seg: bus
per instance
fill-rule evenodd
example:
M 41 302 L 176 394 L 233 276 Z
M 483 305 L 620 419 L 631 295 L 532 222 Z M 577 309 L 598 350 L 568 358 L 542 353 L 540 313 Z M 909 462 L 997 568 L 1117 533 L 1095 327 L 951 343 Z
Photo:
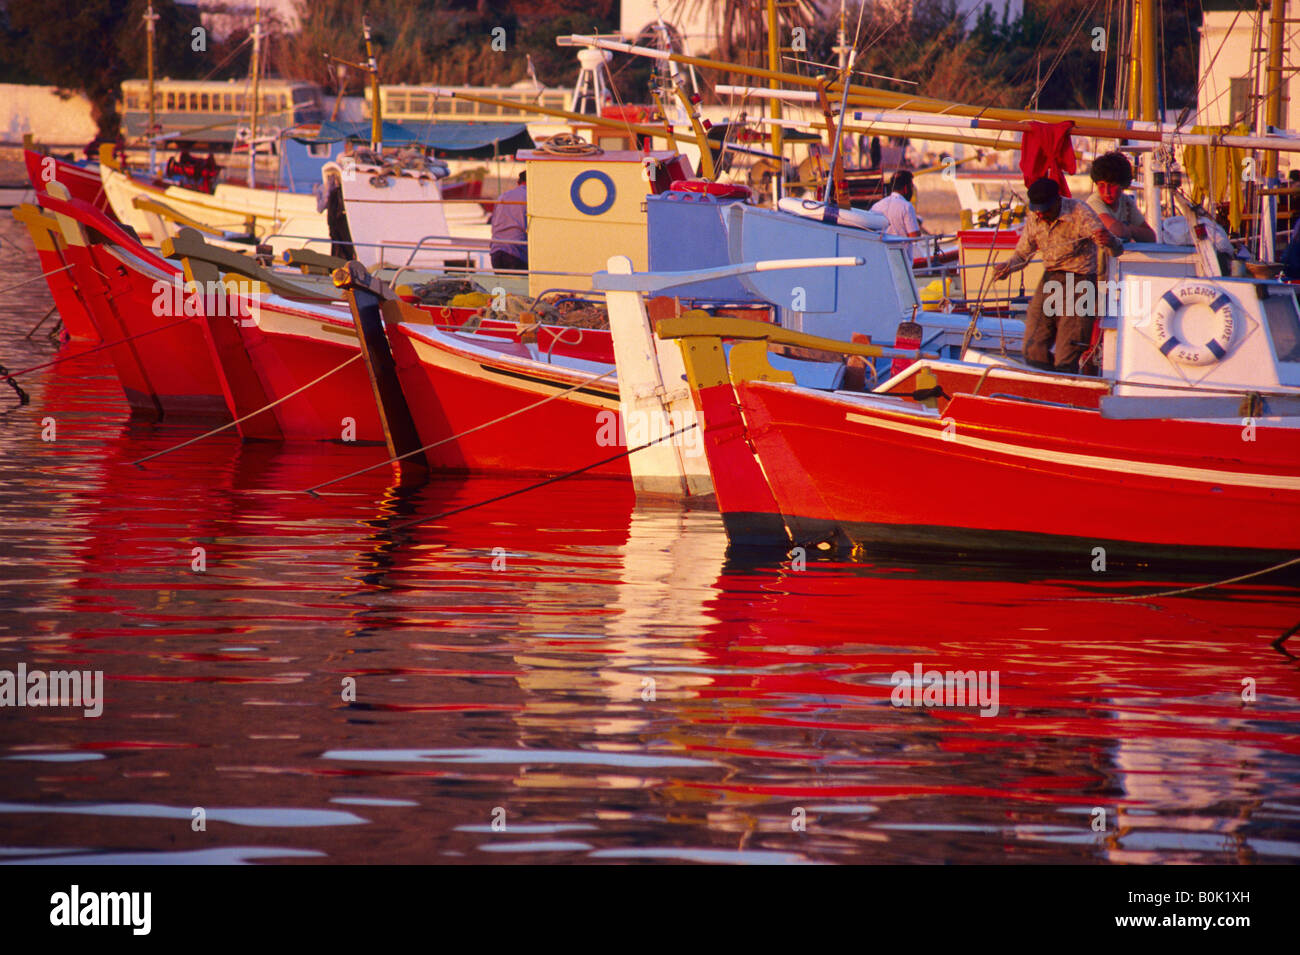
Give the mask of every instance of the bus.
M 155 121 L 170 143 L 209 149 L 228 147 L 247 136 L 252 103 L 252 84 L 250 79 L 210 80 L 183 80 L 161 79 L 154 82 Z M 324 118 L 320 86 L 309 82 L 265 78 L 259 84 L 258 137 L 277 136 L 286 129 L 303 124 L 321 122 Z M 121 83 L 123 128 L 129 141 L 142 144 L 148 133 L 148 80 L 132 79 Z
M 516 103 L 527 103 L 558 110 L 569 110 L 573 91 L 562 88 L 539 88 L 525 80 L 512 86 L 494 87 L 472 86 L 446 86 L 380 85 L 382 115 L 385 120 L 399 122 L 428 121 L 522 123 L 528 126 L 535 139 L 568 129 L 565 121 L 559 118 L 528 112 L 521 108 L 481 103 L 453 97 L 444 93 L 466 93 Z M 371 115 L 370 108 L 371 93 L 368 87 L 365 92 L 367 117 Z

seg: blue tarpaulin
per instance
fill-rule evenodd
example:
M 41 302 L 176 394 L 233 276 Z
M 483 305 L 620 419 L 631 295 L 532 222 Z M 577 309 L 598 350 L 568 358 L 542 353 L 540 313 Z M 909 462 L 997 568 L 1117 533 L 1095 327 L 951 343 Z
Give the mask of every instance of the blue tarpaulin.
M 472 153 L 511 155 L 518 149 L 532 148 L 533 144 L 524 124 L 490 123 L 421 122 L 399 123 L 386 121 L 381 124 L 384 145 L 414 144 L 430 147 L 439 152 L 463 154 Z M 289 134 L 297 141 L 310 144 L 333 143 L 344 141 L 370 142 L 371 125 L 368 121 L 348 122 L 331 121 L 321 124 L 318 131 L 302 131 Z

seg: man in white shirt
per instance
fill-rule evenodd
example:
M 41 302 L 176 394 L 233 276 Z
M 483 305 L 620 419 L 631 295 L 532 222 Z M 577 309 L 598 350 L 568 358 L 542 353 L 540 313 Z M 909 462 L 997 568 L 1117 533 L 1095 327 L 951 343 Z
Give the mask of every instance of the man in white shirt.
M 885 216 L 889 224 L 885 234 L 914 238 L 920 237 L 922 233 L 919 220 L 911 200 L 914 194 L 913 176 L 911 172 L 903 170 L 895 173 L 891 181 L 890 194 L 873 205 L 871 210 L 880 213 Z M 905 254 L 910 265 L 914 255 L 913 249 L 914 243 L 909 242 L 904 246 Z

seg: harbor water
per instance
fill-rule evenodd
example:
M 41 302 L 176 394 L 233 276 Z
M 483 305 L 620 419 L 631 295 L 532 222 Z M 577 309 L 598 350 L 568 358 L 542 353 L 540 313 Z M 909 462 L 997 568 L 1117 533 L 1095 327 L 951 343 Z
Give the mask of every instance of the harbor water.
M 239 442 L 232 429 L 137 467 L 133 462 L 203 433 L 205 425 L 133 421 L 103 350 L 18 377 L 30 405 L 0 385 L 0 671 L 102 673 L 102 710 L 7 705 L 0 709 L 0 863 L 93 861 L 310 863 L 659 862 L 748 863 L 1296 863 L 1300 851 L 1300 668 L 1269 643 L 1300 622 L 1295 579 L 1267 577 L 1161 597 L 1231 573 L 1167 580 L 1096 570 L 1085 559 L 1075 573 L 1014 566 L 885 563 L 816 554 L 754 559 L 727 553 L 720 518 L 709 510 L 637 504 L 628 484 L 578 477 L 435 518 L 531 485 L 526 477 L 446 477 L 404 488 L 386 466 L 309 495 L 303 489 L 385 459 L 383 447 Z M 86 349 L 27 334 L 52 305 L 42 280 L 0 297 L 0 361 L 13 372 Z M 0 216 L 0 286 L 10 287 L 39 273 L 26 232 Z M 922 693 L 931 673 L 973 673 L 974 698 Z

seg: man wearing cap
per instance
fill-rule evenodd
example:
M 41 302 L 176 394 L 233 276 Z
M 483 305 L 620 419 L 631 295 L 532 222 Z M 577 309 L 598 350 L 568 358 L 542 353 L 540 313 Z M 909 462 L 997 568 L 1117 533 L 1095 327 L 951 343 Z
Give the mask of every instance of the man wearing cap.
M 1045 272 L 1030 302 L 1025 320 L 1024 357 L 1030 366 L 1077 375 L 1080 359 L 1089 344 L 1098 300 L 1098 247 L 1105 247 L 1117 256 L 1123 252 L 1123 242 L 1105 229 L 1096 213 L 1083 202 L 1060 196 L 1056 181 L 1042 177 L 1028 188 L 1030 214 L 1011 258 L 995 267 L 995 281 L 1025 267 L 1035 250 L 1040 254 Z

